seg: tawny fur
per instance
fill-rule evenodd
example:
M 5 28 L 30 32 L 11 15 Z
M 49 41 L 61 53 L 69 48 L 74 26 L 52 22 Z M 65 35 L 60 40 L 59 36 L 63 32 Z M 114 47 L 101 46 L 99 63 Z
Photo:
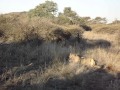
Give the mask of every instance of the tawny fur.
M 96 64 L 94 59 L 90 58 L 81 58 L 76 54 L 74 54 L 70 53 L 69 58 L 69 63 L 72 64 L 76 64 L 80 63 L 82 65 L 88 66 L 92 67 L 96 65 L 94 64 Z

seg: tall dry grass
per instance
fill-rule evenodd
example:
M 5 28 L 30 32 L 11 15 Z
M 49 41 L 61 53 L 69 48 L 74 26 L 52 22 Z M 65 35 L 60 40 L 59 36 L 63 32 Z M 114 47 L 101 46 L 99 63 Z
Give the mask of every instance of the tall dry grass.
M 5 90 L 80 90 L 78 89 L 85 90 L 120 90 L 120 50 L 119 29 L 119 25 L 103 25 L 105 24 L 97 25 L 92 25 L 93 31 L 85 32 L 81 37 L 80 42 L 77 42 L 76 38 L 73 38 L 74 34 L 76 34 L 76 31 L 80 31 L 81 35 L 84 30 L 76 25 L 68 26 L 70 25 L 59 25 L 54 23 L 50 20 L 45 18 L 33 17 L 35 18 L 29 18 L 26 13 L 22 13 L 18 14 L 14 13 L 15 14 L 11 14 L 0 16 L 0 31 L 3 31 L 0 38 L 1 42 L 0 47 L 0 89 Z M 71 53 L 78 54 L 82 58 L 87 59 L 92 58 L 96 63 L 96 67 L 88 67 L 79 63 L 70 65 L 69 60 L 69 54 Z M 73 35 L 68 40 L 64 40 L 58 43 L 47 40 L 49 33 L 59 28 L 64 33 L 69 32 Z

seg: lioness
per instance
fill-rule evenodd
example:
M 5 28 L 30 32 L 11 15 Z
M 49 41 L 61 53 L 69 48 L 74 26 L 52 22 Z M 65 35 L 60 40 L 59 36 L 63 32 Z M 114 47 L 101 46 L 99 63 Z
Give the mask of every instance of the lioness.
M 82 57 L 82 59 L 79 55 L 71 53 L 70 52 L 69 59 L 69 63 L 71 64 L 75 64 L 80 63 L 82 65 L 88 66 L 92 67 L 96 65 L 94 64 L 96 64 L 94 59 L 90 58 L 86 58 Z

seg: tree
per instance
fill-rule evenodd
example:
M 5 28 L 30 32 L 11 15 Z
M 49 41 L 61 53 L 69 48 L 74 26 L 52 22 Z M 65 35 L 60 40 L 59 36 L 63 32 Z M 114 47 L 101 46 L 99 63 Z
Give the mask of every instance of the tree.
M 40 4 L 37 6 L 36 7 L 36 8 L 29 11 L 30 16 L 34 16 L 47 17 L 54 17 L 55 16 L 58 9 L 57 8 L 57 4 L 52 1 L 47 1 L 44 3 Z
M 62 24 L 73 24 L 69 17 L 68 17 L 62 13 L 59 13 L 57 19 L 57 23 Z
M 72 17 L 70 18 L 76 17 L 77 13 L 71 10 L 71 7 L 65 7 L 64 10 L 64 15 L 68 16 L 66 17 Z
M 68 18 L 69 18 L 70 22 L 72 22 L 74 24 L 79 24 L 81 21 L 81 19 L 76 12 L 71 9 L 71 7 L 65 7 L 64 10 L 63 14 Z
M 59 13 L 57 19 L 57 23 L 62 24 L 68 24 L 73 25 L 71 24 L 84 25 L 86 23 L 82 17 L 79 17 L 79 16 L 76 12 L 71 9 L 71 7 L 65 7 L 63 11 L 63 13 Z
M 93 20 L 97 23 L 107 23 L 107 22 L 106 18 L 98 17 L 97 17 Z
M 82 17 L 83 20 L 87 22 L 90 21 L 91 17 Z

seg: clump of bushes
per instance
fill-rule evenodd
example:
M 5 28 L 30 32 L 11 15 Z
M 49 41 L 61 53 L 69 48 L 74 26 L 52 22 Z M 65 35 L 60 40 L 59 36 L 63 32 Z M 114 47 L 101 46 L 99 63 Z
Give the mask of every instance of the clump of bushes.
M 28 41 L 32 40 L 36 38 L 36 39 L 40 37 L 40 41 L 42 38 L 42 40 L 47 41 L 62 41 L 67 40 L 72 37 L 70 36 L 78 37 L 77 34 L 78 32 L 80 37 L 81 37 L 83 32 L 83 29 L 76 25 L 60 25 L 53 23 L 51 19 L 40 17 L 36 17 L 28 18 L 27 13 L 23 13 L 19 15 L 18 13 L 13 13 L 15 14 L 10 14 L 10 17 L 9 14 L 4 16 L 5 20 L 7 17 L 7 22 L 5 23 L 4 21 L 2 24 L 2 21 L 0 27 L 3 31 L 4 29 L 5 36 L 6 41 L 4 42 L 10 42 L 8 43 L 16 41 L 18 42 L 21 41 Z M 16 19 L 14 20 L 13 21 L 15 15 Z M 2 34 L 4 32 L 1 32 L 1 36 Z M 24 20 L 21 19 L 24 18 Z
M 63 15 L 59 15 L 56 19 L 56 21 L 55 22 L 62 25 L 64 24 L 71 25 L 73 24 L 72 20 L 70 20 L 67 16 Z
M 86 31 L 91 31 L 92 29 L 90 26 L 83 24 L 79 26 L 81 27 Z
M 57 41 L 57 42 L 70 39 L 71 35 L 71 33 L 60 28 L 56 28 L 58 29 L 53 30 L 50 35 L 54 38 L 53 39 Z

